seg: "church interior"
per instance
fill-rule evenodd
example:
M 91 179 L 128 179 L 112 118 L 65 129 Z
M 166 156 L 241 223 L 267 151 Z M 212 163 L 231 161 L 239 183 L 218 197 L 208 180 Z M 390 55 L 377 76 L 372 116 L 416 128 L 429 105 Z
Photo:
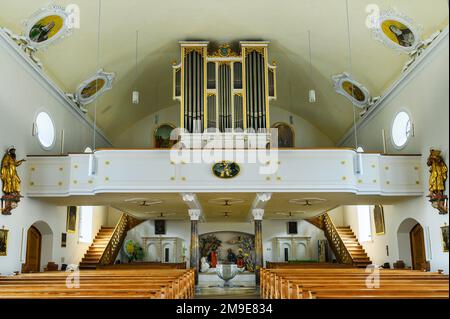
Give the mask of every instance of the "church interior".
M 256 1 L 108 0 L 0 0 L 0 153 L 1 165 L 0 252 L 0 299 L 449 299 L 449 251 L 448 182 L 449 144 L 449 12 L 447 0 L 260 0 Z

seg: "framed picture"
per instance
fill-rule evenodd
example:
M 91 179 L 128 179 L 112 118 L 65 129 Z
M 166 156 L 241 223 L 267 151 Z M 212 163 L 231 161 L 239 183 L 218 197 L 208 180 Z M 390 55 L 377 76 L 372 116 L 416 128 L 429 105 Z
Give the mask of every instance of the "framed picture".
M 443 247 L 443 251 L 445 252 L 449 252 L 449 226 L 447 225 L 442 227 L 441 226 L 442 243 Z
M 7 250 L 8 238 L 8 234 L 9 230 L 1 229 L 0 230 L 0 256 L 7 256 Z
M 377 235 L 384 235 L 385 233 L 385 226 L 384 213 L 383 206 L 381 205 L 375 205 L 373 210 L 375 227 L 375 231 Z
M 67 233 L 74 233 L 76 232 L 77 212 L 77 207 L 75 206 L 71 206 L 67 207 L 67 218 L 66 229 Z
M 67 241 L 67 233 L 62 233 L 61 236 L 61 247 L 64 248 L 66 247 Z
M 155 220 L 155 235 L 165 235 L 166 233 L 166 227 L 165 220 Z
M 288 222 L 288 234 L 298 234 L 298 223 L 296 222 Z

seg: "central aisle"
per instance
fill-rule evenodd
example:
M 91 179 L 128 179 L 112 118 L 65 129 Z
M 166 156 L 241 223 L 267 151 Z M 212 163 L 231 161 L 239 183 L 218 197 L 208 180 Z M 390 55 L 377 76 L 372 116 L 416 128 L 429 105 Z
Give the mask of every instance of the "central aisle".
M 213 288 L 199 288 L 195 296 L 195 299 L 260 299 L 260 295 L 258 290 L 254 287 L 236 287 L 226 288 L 217 287 Z

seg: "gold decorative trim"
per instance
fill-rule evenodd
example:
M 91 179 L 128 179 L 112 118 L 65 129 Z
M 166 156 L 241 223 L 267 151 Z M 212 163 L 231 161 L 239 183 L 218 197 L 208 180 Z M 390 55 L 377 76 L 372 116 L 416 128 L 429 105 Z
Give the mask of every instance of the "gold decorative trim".
M 193 52 L 197 52 L 199 54 L 203 57 L 204 53 L 204 48 L 202 47 L 185 47 L 184 54 L 184 56 L 186 56 L 191 53 Z
M 246 47 L 245 54 L 245 56 L 254 52 L 256 52 L 262 55 L 264 55 L 264 52 L 265 48 L 263 47 Z
M 214 52 L 208 57 L 215 58 L 234 57 L 239 57 L 240 55 L 233 51 L 230 45 L 231 44 L 225 43 L 221 45 L 220 45 L 218 49 Z M 226 52 L 224 55 L 224 50 L 226 50 Z

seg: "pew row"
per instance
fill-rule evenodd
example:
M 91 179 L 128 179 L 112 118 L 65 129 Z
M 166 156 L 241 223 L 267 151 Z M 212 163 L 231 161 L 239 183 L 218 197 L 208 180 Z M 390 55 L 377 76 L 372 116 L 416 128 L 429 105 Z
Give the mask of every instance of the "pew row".
M 9 277 L 0 277 L 0 299 L 7 299 L 189 299 L 194 297 L 195 289 L 195 273 L 193 269 L 185 270 L 172 269 L 168 270 L 160 269 L 131 269 L 109 270 L 82 270 L 78 272 L 54 272 L 25 274 Z
M 364 269 L 350 268 L 346 269 L 334 268 L 306 268 L 302 269 L 261 269 L 261 296 L 266 299 L 394 299 L 445 299 L 449 297 L 449 277 L 441 274 L 408 270 L 380 270 L 374 274 L 372 270 L 368 272 Z

